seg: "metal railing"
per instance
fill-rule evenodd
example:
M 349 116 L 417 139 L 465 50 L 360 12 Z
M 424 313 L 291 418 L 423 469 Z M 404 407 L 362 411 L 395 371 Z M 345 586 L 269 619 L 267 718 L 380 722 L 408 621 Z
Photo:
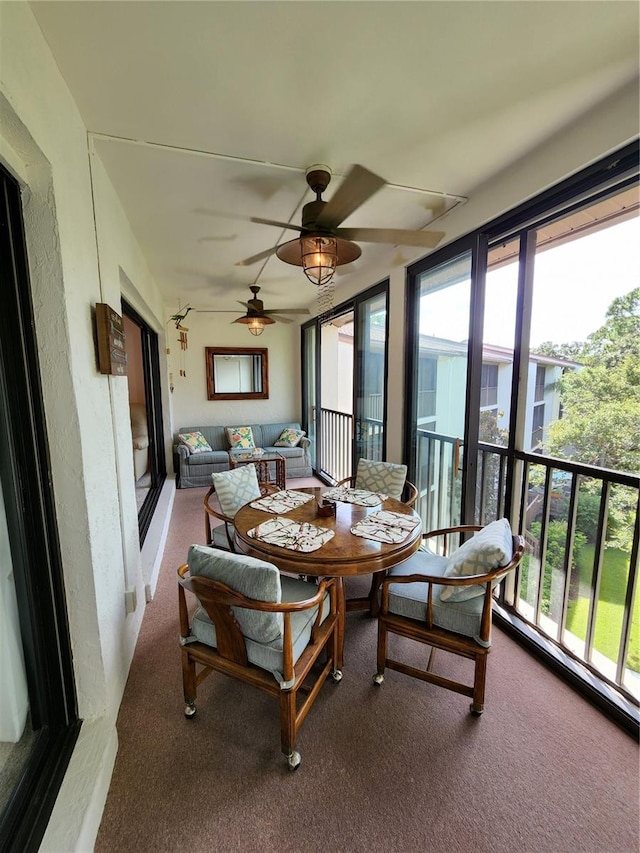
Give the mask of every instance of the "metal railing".
M 615 686 L 637 704 L 640 697 L 640 610 L 637 592 L 640 543 L 640 477 L 530 453 L 509 450 L 495 445 L 479 444 L 474 520 L 482 525 L 510 513 L 506 502 L 517 508 L 512 523 L 526 539 L 526 553 L 512 583 L 501 592 L 501 601 L 570 655 L 591 669 L 597 676 Z M 420 494 L 416 506 L 426 530 L 452 526 L 459 523 L 461 477 L 456 476 L 456 438 L 418 430 L 417 439 L 416 485 Z
M 352 468 L 352 453 L 353 415 L 329 409 L 320 408 L 320 470 L 335 482 L 350 476 Z
M 515 453 L 514 485 L 519 504 L 520 528 L 527 542 L 527 552 L 516 575 L 514 589 L 506 597 L 517 613 L 604 679 L 622 690 L 637 702 L 640 697 L 640 613 L 634 611 L 638 582 L 638 559 L 640 543 L 640 476 L 633 475 L 527 453 Z
M 338 481 L 350 476 L 352 471 L 352 443 L 354 427 L 354 420 L 351 414 L 323 408 L 320 410 L 321 426 L 321 443 L 320 470 L 332 480 Z M 382 421 L 375 418 L 365 418 L 357 424 L 358 433 L 357 440 L 359 456 L 374 460 L 382 460 L 384 434 Z
M 425 531 L 454 526 L 460 523 L 460 479 L 457 475 L 459 440 L 454 437 L 418 430 L 417 434 L 415 483 L 419 496 L 415 507 L 422 519 Z

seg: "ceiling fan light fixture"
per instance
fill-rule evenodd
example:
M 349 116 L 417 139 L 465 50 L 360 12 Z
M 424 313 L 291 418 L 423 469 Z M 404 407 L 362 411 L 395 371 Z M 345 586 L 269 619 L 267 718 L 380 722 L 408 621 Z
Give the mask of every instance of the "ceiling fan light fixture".
M 331 237 L 313 236 L 300 238 L 300 249 L 303 268 L 308 279 L 314 284 L 318 286 L 329 282 L 333 276 L 338 262 L 338 249 L 336 239 Z
M 249 330 L 252 335 L 257 336 L 261 335 L 266 325 L 272 324 L 275 322 L 272 318 L 265 316 L 254 316 L 246 315 L 234 321 L 234 322 L 247 325 Z
M 361 255 L 361 249 L 357 244 L 345 239 L 327 234 L 310 233 L 285 243 L 278 247 L 276 254 L 280 260 L 293 265 L 302 266 L 308 279 L 317 287 L 330 282 L 337 266 L 353 262 Z

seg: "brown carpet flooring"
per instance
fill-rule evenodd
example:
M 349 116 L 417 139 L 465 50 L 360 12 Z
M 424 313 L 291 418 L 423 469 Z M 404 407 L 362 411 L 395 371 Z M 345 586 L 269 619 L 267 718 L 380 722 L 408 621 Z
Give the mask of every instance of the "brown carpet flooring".
M 303 762 L 295 774 L 288 771 L 279 750 L 278 708 L 273 699 L 215 673 L 200 686 L 197 717 L 187 721 L 183 716 L 175 570 L 185 559 L 189 543 L 203 541 L 202 489 L 178 490 L 156 598 L 147 608 L 118 720 L 119 752 L 96 846 L 98 853 L 117 851 L 277 851 L 337 853 L 356 851 L 422 851 L 433 853 L 629 853 L 638 850 L 639 745 L 498 629 L 489 663 L 486 711 L 479 720 L 468 715 L 469 699 L 390 671 L 379 689 L 370 681 L 375 669 L 375 621 L 358 612 L 347 615 L 344 679 L 338 686 L 327 681 L 301 729 L 298 746 Z M 452 672 L 469 663 L 440 654 L 438 669 Z M 406 658 L 415 652 L 405 643 Z

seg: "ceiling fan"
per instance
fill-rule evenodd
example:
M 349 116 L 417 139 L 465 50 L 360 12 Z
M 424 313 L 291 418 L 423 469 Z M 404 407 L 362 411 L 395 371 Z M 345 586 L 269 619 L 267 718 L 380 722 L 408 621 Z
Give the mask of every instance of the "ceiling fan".
M 265 326 L 275 322 L 290 323 L 294 322 L 289 318 L 281 315 L 286 314 L 309 315 L 309 309 L 299 308 L 288 309 L 284 308 L 268 310 L 264 308 L 264 302 L 257 297 L 261 287 L 254 285 L 249 286 L 254 296 L 246 302 L 238 300 L 239 303 L 247 309 L 247 313 L 231 322 L 247 325 L 251 333 L 256 336 L 262 334 Z M 198 313 L 229 313 L 229 309 L 200 309 Z
M 388 182 L 358 164 L 352 166 L 342 183 L 329 201 L 324 201 L 321 197 L 331 179 L 331 170 L 326 165 L 315 165 L 306 170 L 306 181 L 312 191 L 316 193 L 316 199 L 303 206 L 301 226 L 252 216 L 252 222 L 294 230 L 300 232 L 300 237 L 277 245 L 238 262 L 239 267 L 251 265 L 275 253 L 282 261 L 294 265 L 302 266 L 309 280 L 318 285 L 327 283 L 331 278 L 337 266 L 350 263 L 360 256 L 361 250 L 355 241 L 434 248 L 444 236 L 445 232 L 397 229 L 363 228 L 340 228 L 342 222 Z

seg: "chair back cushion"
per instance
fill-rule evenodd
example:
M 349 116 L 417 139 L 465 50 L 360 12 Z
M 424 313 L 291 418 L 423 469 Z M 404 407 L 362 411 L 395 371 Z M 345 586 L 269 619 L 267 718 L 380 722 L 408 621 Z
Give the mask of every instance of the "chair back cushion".
M 281 603 L 281 589 L 280 574 L 276 566 L 270 563 L 250 557 L 199 545 L 192 545 L 189 550 L 188 559 L 190 575 L 206 577 L 221 582 L 243 595 L 256 600 Z M 244 636 L 261 643 L 268 643 L 281 638 L 283 631 L 283 619 L 282 614 L 264 613 L 243 608 L 233 607 L 234 614 Z
M 503 518 L 489 524 L 479 531 L 450 555 L 445 573 L 447 577 L 478 575 L 485 573 L 509 563 L 513 555 L 513 536 L 508 520 Z M 447 586 L 442 588 L 440 595 L 441 601 L 462 601 L 482 595 L 486 589 L 484 584 L 459 587 Z
M 240 507 L 252 500 L 258 499 L 261 495 L 255 465 L 247 464 L 231 470 L 211 474 L 212 480 L 222 513 L 232 519 Z
M 366 489 L 374 492 L 383 493 L 400 500 L 406 479 L 407 471 L 407 465 L 384 462 L 381 462 L 360 458 L 358 463 L 355 486 L 360 489 Z

